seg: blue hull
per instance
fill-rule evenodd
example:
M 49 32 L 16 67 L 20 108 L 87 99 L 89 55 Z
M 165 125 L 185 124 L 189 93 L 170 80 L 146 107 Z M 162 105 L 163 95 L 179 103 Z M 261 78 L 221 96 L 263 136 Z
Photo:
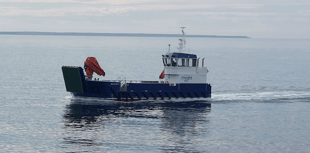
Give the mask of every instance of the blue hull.
M 206 83 L 207 84 L 187 84 L 183 83 L 174 85 L 166 83 L 162 83 L 151 81 L 145 81 L 141 83 L 123 83 L 115 81 L 90 81 L 85 79 L 85 76 L 81 67 L 66 67 L 62 67 L 62 68 L 67 91 L 72 93 L 74 96 L 85 97 L 95 97 L 107 99 L 111 100 L 124 101 L 151 100 L 155 99 L 162 100 L 174 98 L 184 98 L 188 99 L 197 98 L 211 98 L 211 85 Z

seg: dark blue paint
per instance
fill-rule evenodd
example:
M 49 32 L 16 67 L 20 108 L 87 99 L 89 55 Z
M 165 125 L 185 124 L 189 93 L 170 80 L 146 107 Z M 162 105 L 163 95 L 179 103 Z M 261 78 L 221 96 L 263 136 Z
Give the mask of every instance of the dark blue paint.
M 181 53 L 177 53 L 173 52 L 174 53 L 169 53 L 165 54 L 166 57 L 181 58 L 196 58 L 198 57 L 194 54 Z
M 76 96 L 91 97 L 110 98 L 114 98 L 117 100 L 130 101 L 144 99 L 161 99 L 168 98 L 166 99 L 177 98 L 206 98 L 211 97 L 211 88 L 210 84 L 193 84 L 185 83 L 172 85 L 165 83 L 127 83 L 127 89 L 125 88 L 121 91 L 121 86 L 119 82 L 111 82 L 93 81 L 85 80 L 85 76 L 82 68 L 79 68 L 82 83 L 83 87 L 83 93 L 72 93 Z

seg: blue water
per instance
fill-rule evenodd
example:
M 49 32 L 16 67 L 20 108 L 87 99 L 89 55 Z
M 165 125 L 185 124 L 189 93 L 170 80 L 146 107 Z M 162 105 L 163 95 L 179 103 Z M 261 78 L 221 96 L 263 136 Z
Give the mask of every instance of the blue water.
M 60 66 L 82 66 L 87 56 L 95 56 L 106 73 L 106 77 L 100 79 L 115 79 L 119 77 L 137 80 L 157 80 L 163 68 L 161 59 L 161 55 L 166 53 L 169 43 L 173 51 L 177 46 L 177 38 L 127 37 L 84 37 L 62 36 L 16 36 L 0 35 L 0 152 L 310 152 L 310 69 L 310 40 L 274 39 L 224 39 L 202 38 L 187 38 L 187 45 L 190 53 L 196 53 L 202 57 L 206 57 L 205 63 L 209 69 L 208 81 L 212 86 L 212 98 L 206 102 L 182 102 L 178 103 L 154 101 L 138 103 L 102 104 L 104 102 L 96 99 L 72 100 L 70 94 L 66 92 Z

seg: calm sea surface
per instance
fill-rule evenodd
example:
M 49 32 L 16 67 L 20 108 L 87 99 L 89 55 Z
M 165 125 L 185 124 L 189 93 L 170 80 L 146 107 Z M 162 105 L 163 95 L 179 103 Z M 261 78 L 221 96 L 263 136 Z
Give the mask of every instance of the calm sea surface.
M 137 80 L 157 80 L 163 68 L 161 55 L 167 53 L 169 43 L 172 51 L 177 49 L 177 38 L 135 37 L 90 37 L 58 36 L 16 36 L 0 35 L 0 152 L 217 152 L 310 152 L 310 45 L 310 40 L 268 39 L 224 39 L 202 38 L 187 38 L 187 46 L 190 52 L 206 58 L 205 63 L 209 70 L 207 81 L 212 84 L 212 98 L 206 102 L 168 102 L 152 101 L 136 103 L 101 104 L 105 102 L 94 99 L 72 100 L 70 94 L 66 92 L 61 70 L 61 66 L 83 66 L 85 59 L 90 56 L 96 57 L 99 63 L 106 73 L 106 77 L 100 79 L 115 79 L 119 77 Z

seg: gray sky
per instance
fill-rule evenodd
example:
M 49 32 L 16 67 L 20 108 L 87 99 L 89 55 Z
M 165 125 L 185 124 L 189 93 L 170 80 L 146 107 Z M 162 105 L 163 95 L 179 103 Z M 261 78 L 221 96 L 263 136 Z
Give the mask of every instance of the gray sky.
M 186 26 L 186 30 L 187 34 L 217 35 L 242 35 L 257 38 L 310 38 L 310 0 L 0 0 L 0 31 L 29 31 L 64 32 L 93 32 L 116 33 L 180 33 L 179 27 Z

